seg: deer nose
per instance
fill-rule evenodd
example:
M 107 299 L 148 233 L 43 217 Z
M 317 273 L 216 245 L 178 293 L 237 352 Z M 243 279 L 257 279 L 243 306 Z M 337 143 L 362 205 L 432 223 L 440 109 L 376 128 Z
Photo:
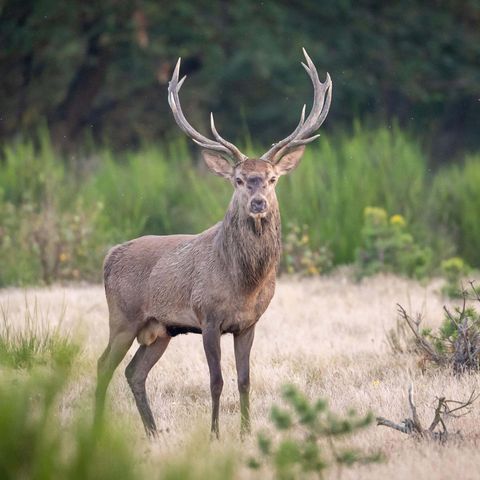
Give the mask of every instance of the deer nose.
M 250 211 L 255 214 L 259 213 L 263 213 L 266 210 L 267 206 L 267 202 L 262 198 L 254 198 L 251 200 L 250 207 Z

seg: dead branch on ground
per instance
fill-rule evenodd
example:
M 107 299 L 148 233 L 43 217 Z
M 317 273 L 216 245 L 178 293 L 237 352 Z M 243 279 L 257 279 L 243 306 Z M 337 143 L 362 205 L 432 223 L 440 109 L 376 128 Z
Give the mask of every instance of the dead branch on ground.
M 461 438 L 461 433 L 458 431 L 451 434 L 447 431 L 446 420 L 450 418 L 458 418 L 466 415 L 471 412 L 471 405 L 478 399 L 480 395 L 475 395 L 475 390 L 473 390 L 469 398 L 464 402 L 456 400 L 449 400 L 444 397 L 437 398 L 437 403 L 434 413 L 434 417 L 428 428 L 424 428 L 419 418 L 414 400 L 413 389 L 413 384 L 411 384 L 408 390 L 408 399 L 411 412 L 411 418 L 407 418 L 398 423 L 393 422 L 383 417 L 376 417 L 377 426 L 385 426 L 396 430 L 418 439 L 424 439 L 437 441 L 443 443 L 452 437 L 457 438 Z

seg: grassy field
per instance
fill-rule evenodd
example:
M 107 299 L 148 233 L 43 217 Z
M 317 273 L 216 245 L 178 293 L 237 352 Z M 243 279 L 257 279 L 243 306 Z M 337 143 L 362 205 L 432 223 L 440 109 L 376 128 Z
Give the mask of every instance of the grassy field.
M 270 428 L 269 411 L 273 403 L 280 403 L 281 386 L 287 383 L 297 385 L 310 399 L 325 398 L 335 412 L 344 412 L 353 407 L 361 414 L 369 411 L 398 422 L 408 416 L 407 387 L 413 380 L 420 417 L 427 423 L 431 421 L 436 396 L 465 400 L 474 388 L 480 387 L 478 375 L 453 376 L 450 372 L 432 368 L 423 372 L 412 354 L 393 354 L 386 341 L 386 332 L 397 324 L 396 303 L 401 303 L 411 312 L 424 311 L 426 324 L 438 327 L 442 318 L 442 308 L 446 300 L 439 295 L 441 282 L 433 281 L 426 285 L 392 276 L 376 276 L 354 284 L 347 270 L 340 269 L 332 276 L 306 280 L 285 277 L 280 279 L 274 300 L 259 324 L 253 349 L 252 368 L 252 416 L 254 432 Z M 209 444 L 210 397 L 208 383 L 208 371 L 199 335 L 192 334 L 176 338 L 150 375 L 147 386 L 157 423 L 164 431 L 157 442 L 147 441 L 131 394 L 123 374 L 124 368 L 136 349 L 134 345 L 115 375 L 109 390 L 108 423 L 124 425 L 128 431 L 129 449 L 138 460 L 136 467 L 150 478 L 268 478 L 272 471 L 253 472 L 246 467 L 248 456 L 256 451 L 255 435 L 241 443 L 239 437 L 239 411 L 231 336 L 222 337 L 222 360 L 225 384 L 221 407 L 221 441 Z M 106 345 L 108 332 L 107 309 L 102 287 L 98 285 L 0 290 L 0 302 L 7 323 L 13 328 L 21 327 L 29 315 L 72 336 L 83 348 L 75 363 L 72 377 L 55 412 L 55 421 L 64 426 L 81 409 L 90 417 L 95 377 L 96 360 Z M 372 426 L 355 434 L 349 442 L 368 451 L 382 450 L 386 462 L 342 471 L 342 478 L 350 479 L 426 479 L 477 478 L 480 467 L 480 405 L 474 405 L 473 412 L 449 425 L 450 430 L 460 429 L 465 437 L 462 441 L 441 446 L 426 442 L 417 442 L 398 432 L 382 427 Z M 338 471 L 331 471 L 332 478 L 336 478 Z

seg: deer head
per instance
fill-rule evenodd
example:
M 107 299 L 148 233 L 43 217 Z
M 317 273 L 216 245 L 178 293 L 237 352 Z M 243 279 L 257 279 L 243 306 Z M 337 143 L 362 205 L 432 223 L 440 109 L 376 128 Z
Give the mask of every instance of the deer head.
M 216 128 L 212 113 L 210 117 L 210 125 L 214 140 L 203 136 L 188 123 L 181 108 L 179 97 L 179 91 L 187 76 L 179 80 L 180 58 L 177 63 L 168 90 L 168 101 L 177 124 L 194 142 L 203 147 L 202 156 L 208 168 L 215 174 L 230 180 L 235 189 L 232 201 L 244 214 L 257 220 L 268 216 L 272 208 L 277 208 L 275 189 L 279 177 L 293 170 L 298 164 L 303 154 L 306 145 L 320 136 L 315 134 L 326 118 L 330 107 L 332 92 L 332 83 L 328 72 L 324 83 L 320 82 L 316 68 L 306 51 L 302 49 L 307 63 L 302 63 L 313 84 L 314 91 L 313 106 L 307 118 L 305 119 L 306 104 L 303 107 L 298 125 L 290 135 L 275 144 L 263 155 L 258 159 L 250 159 L 234 145 L 221 137 Z

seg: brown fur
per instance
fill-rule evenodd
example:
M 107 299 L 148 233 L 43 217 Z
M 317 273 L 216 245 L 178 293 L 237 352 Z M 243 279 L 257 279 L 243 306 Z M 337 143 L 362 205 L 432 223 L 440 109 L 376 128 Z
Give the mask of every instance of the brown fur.
M 110 304 L 114 302 L 124 315 L 111 318 L 111 329 L 133 329 L 138 336 L 145 327 L 151 332 L 155 331 L 151 324 L 152 317 L 162 326 L 179 325 L 203 328 L 210 311 L 221 310 L 224 323 L 235 324 L 238 333 L 255 323 L 266 308 L 273 294 L 276 270 L 281 248 L 280 218 L 276 199 L 272 188 L 271 205 L 266 217 L 254 218 L 245 212 L 243 194 L 236 191 L 223 221 L 198 235 L 148 236 L 139 238 L 113 248 L 107 256 L 104 265 L 105 290 Z M 245 175 L 260 171 L 264 176 L 273 168 L 265 162 L 247 160 L 240 170 Z M 177 318 L 187 311 L 192 314 L 191 318 Z

